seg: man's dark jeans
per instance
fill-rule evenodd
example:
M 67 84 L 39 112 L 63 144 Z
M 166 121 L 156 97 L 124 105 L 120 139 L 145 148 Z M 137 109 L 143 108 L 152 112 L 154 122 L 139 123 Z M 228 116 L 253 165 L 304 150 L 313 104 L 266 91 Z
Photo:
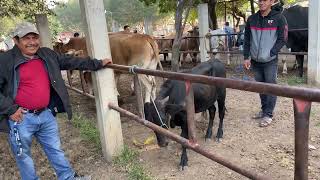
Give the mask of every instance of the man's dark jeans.
M 254 73 L 255 79 L 258 82 L 272 83 L 275 84 L 277 83 L 277 77 L 278 63 L 278 59 L 275 59 L 271 61 L 266 63 L 260 63 L 253 60 L 251 60 L 252 68 Z M 276 104 L 277 96 L 272 95 L 260 94 L 261 103 L 261 107 L 263 115 L 264 116 L 274 117 L 273 116 L 273 112 Z

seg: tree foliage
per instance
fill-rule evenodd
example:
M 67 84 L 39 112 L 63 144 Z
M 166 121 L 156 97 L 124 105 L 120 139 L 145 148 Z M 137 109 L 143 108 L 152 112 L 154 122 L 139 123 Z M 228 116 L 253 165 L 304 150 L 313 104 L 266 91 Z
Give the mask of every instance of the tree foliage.
M 12 31 L 16 26 L 19 23 L 23 21 L 35 22 L 35 14 L 47 14 L 52 37 L 53 37 L 61 30 L 61 26 L 60 22 L 56 19 L 52 10 L 53 7 L 61 3 L 51 0 L 50 1 L 44 0 L 1 0 L 0 3 L 0 35 L 10 35 Z
M 75 32 L 75 31 L 79 32 L 84 31 L 84 28 L 82 23 L 82 19 L 80 7 L 79 2 L 78 0 L 69 0 L 66 4 L 58 6 L 53 10 L 56 15 L 57 20 L 60 21 L 63 30 L 66 31 L 70 31 Z
M 6 35 L 4 36 L 10 35 L 14 28 L 15 28 L 16 24 L 22 22 L 22 18 L 20 17 L 3 17 L 1 18 L 0 19 L 0 25 L 1 23 L 0 30 L 0 35 Z
M 157 5 L 156 4 L 150 5 L 152 6 L 147 6 L 140 1 L 138 0 L 129 0 L 131 1 L 125 0 L 105 0 L 104 3 L 105 3 L 105 7 L 108 12 L 112 12 L 112 16 L 114 20 L 123 25 L 127 24 L 132 25 L 141 22 L 147 17 L 151 19 L 156 19 L 159 17 Z
M 61 4 L 57 1 L 53 0 L 46 1 L 48 0 L 1 0 L 0 3 L 0 16 L 3 17 L 5 16 L 10 17 L 14 17 L 24 15 L 22 16 L 29 17 L 33 17 L 35 13 L 36 14 L 51 14 L 54 12 L 49 8 L 59 4 Z

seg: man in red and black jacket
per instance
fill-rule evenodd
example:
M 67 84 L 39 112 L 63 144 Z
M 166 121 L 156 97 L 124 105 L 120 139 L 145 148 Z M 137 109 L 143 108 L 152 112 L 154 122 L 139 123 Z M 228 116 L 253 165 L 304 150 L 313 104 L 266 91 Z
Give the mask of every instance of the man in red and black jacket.
M 255 76 L 255 80 L 259 82 L 272 83 L 276 83 L 277 76 L 278 60 L 278 54 L 280 50 L 285 44 L 287 39 L 288 29 L 287 23 L 285 17 L 281 13 L 281 11 L 276 9 L 272 9 L 272 5 L 274 2 L 274 0 L 259 0 L 259 11 L 248 18 L 247 23 L 245 28 L 244 47 L 244 65 L 246 69 L 250 69 L 251 64 Z M 277 96 L 260 94 L 261 104 L 261 111 L 253 117 L 260 120 L 260 127 L 265 127 L 269 125 L 272 121 L 274 108 L 275 108 Z M 248 58 L 251 57 L 251 60 Z
M 88 58 L 77 58 L 67 55 L 59 54 L 48 48 L 40 48 L 39 32 L 33 24 L 26 22 L 18 25 L 14 32 L 14 38 L 15 46 L 11 50 L 0 54 L 0 132 L 6 130 L 9 132 L 9 141 L 19 169 L 22 180 L 38 179 L 31 154 L 31 147 L 32 137 L 35 136 L 38 141 L 42 146 L 59 180 L 70 180 L 77 179 L 76 175 L 60 146 L 60 139 L 57 122 L 55 118 L 55 114 L 61 112 L 67 112 L 69 120 L 72 116 L 71 107 L 67 90 L 61 75 L 61 70 L 74 69 L 95 71 L 101 69 L 107 64 L 113 62 L 109 59 L 100 60 Z

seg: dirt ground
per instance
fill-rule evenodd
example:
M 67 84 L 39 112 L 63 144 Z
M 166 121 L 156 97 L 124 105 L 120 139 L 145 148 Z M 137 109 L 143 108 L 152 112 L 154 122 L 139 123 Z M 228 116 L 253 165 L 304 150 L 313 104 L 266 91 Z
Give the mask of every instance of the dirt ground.
M 227 93 L 226 106 L 228 111 L 224 120 L 224 137 L 222 142 L 218 143 L 214 141 L 205 142 L 204 137 L 207 126 L 208 120 L 201 119 L 197 119 L 196 123 L 197 131 L 196 135 L 200 145 L 211 152 L 224 157 L 234 163 L 249 170 L 267 175 L 273 179 L 284 180 L 293 179 L 294 173 L 294 127 L 292 99 L 278 97 L 275 113 L 275 120 L 272 125 L 266 128 L 258 128 L 258 122 L 250 118 L 259 110 L 259 98 L 258 94 L 236 90 L 227 89 Z M 189 166 L 187 170 L 179 172 L 178 165 L 180 158 L 180 145 L 171 141 L 167 148 L 160 148 L 144 151 L 139 150 L 133 144 L 133 140 L 136 139 L 141 141 L 150 136 L 153 132 L 136 123 L 125 117 L 121 117 L 124 139 L 125 143 L 130 147 L 141 151 L 139 158 L 141 163 L 154 178 L 154 179 L 203 180 L 215 179 L 219 180 L 232 179 L 237 180 L 246 178 L 200 155 L 188 150 L 189 162 Z M 88 174 L 92 175 L 93 179 L 112 179 L 127 179 L 126 173 L 103 160 L 101 152 L 96 150 L 93 144 L 82 139 L 79 135 L 79 130 L 72 126 L 66 119 L 66 115 L 59 115 L 58 119 L 61 134 L 62 146 L 76 171 L 82 174 Z M 320 180 L 320 104 L 313 102 L 310 118 L 310 130 L 309 143 L 317 149 L 309 151 L 309 179 Z M 6 135 L 0 134 L 0 180 L 10 180 L 19 179 L 19 173 L 16 167 L 13 157 L 6 140 Z M 90 118 L 96 119 L 95 110 L 95 102 L 91 99 L 77 94 L 69 90 L 73 107 L 75 113 L 81 113 Z M 38 174 L 42 179 L 54 179 L 55 175 L 38 143 L 34 142 L 32 148 L 32 153 L 35 160 Z M 129 95 L 130 84 L 131 78 L 127 75 L 123 75 L 120 80 L 121 85 L 120 94 L 125 95 Z M 135 105 L 131 103 L 126 103 L 121 107 L 136 113 Z M 217 130 L 217 119 L 215 119 L 214 128 L 214 134 Z M 171 129 L 173 132 L 180 133 L 180 129 Z M 161 78 L 157 78 L 158 85 L 160 84 Z M 228 77 L 235 76 L 229 72 Z

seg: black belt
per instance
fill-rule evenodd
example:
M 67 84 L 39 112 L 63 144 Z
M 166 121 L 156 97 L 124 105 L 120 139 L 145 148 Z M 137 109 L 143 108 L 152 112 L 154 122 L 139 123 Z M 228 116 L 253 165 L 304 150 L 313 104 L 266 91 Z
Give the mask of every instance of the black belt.
M 40 115 L 43 111 L 47 109 L 46 107 L 44 108 L 43 108 L 31 110 L 24 108 L 22 109 L 29 113 L 32 113 L 36 115 Z

